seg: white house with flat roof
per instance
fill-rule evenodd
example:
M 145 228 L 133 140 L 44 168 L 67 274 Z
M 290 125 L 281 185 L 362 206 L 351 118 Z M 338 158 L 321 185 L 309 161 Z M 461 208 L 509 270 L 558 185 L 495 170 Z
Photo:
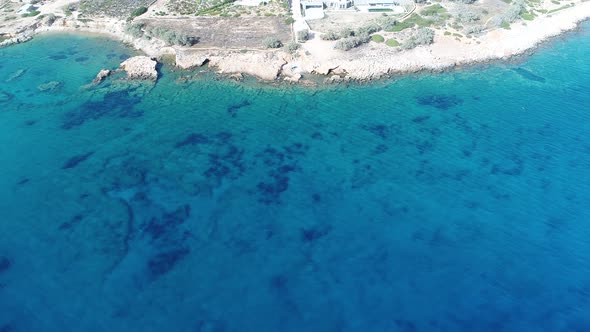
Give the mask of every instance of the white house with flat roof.
M 302 1 L 301 4 L 302 9 L 302 13 L 305 19 L 310 20 L 316 19 L 320 19 L 324 17 L 324 2 L 319 0 L 310 0 L 306 1 Z
M 353 0 L 328 0 L 324 2 L 327 8 L 327 9 L 334 10 L 342 10 L 350 8 L 353 6 Z
M 392 12 L 396 14 L 400 14 L 406 11 L 401 2 L 405 3 L 409 1 L 391 0 L 354 0 L 354 6 L 361 11 L 366 12 Z
M 306 20 L 311 19 L 320 19 L 324 17 L 324 9 L 329 10 L 353 10 L 355 9 L 361 12 L 385 12 L 395 14 L 402 14 L 406 12 L 406 7 L 414 2 L 414 0 L 309 0 L 300 2 L 303 15 Z

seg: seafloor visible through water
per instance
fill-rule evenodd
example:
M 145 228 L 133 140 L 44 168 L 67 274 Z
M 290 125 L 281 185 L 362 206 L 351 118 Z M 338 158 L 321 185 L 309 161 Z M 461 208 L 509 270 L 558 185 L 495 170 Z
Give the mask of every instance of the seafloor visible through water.
M 113 68 L 134 52 L 111 40 L 69 35 L 40 37 L 28 43 L 0 50 L 0 332 L 40 331 L 208 331 L 400 331 L 590 331 L 590 25 L 581 31 L 553 42 L 522 63 L 433 75 L 419 75 L 372 85 L 322 88 L 278 87 L 220 81 L 205 73 L 173 71 L 166 65 L 156 85 L 131 84 L 112 79 L 96 87 L 85 87 L 102 67 Z

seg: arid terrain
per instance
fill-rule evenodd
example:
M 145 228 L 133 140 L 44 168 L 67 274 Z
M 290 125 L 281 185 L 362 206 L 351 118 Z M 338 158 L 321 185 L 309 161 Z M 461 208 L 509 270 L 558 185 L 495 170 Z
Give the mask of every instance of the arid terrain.
M 243 17 L 233 18 L 196 16 L 189 19 L 178 17 L 152 17 L 137 19 L 135 23 L 153 27 L 158 27 L 168 30 L 181 31 L 190 36 L 196 36 L 199 40 L 192 46 L 195 48 L 216 48 L 229 49 L 260 48 L 262 45 L 262 40 L 269 36 L 274 36 L 281 40 L 291 40 L 291 31 L 290 26 L 285 23 L 284 19 L 276 17 Z

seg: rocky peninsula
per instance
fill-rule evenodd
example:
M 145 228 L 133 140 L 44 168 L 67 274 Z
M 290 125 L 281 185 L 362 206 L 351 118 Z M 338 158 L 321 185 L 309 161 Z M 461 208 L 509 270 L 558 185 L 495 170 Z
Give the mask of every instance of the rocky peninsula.
M 190 69 L 207 65 L 219 73 L 239 79 L 246 74 L 267 81 L 283 80 L 290 82 L 305 81 L 307 74 L 322 75 L 330 82 L 371 80 L 399 74 L 428 70 L 437 71 L 465 65 L 501 59 L 507 59 L 533 49 L 547 39 L 576 28 L 578 23 L 590 17 L 590 2 L 581 0 L 564 2 L 544 0 L 494 0 L 422 2 L 405 6 L 403 14 L 375 13 L 362 13 L 354 10 L 326 12 L 325 17 L 311 20 L 304 17 L 298 1 L 291 2 L 291 8 L 279 7 L 277 16 L 248 16 L 242 12 L 235 14 L 226 10 L 246 10 L 247 6 L 231 3 L 222 9 L 227 12 L 198 12 L 197 17 L 173 11 L 174 0 L 143 1 L 139 11 L 130 5 L 111 11 L 90 6 L 87 1 L 58 0 L 54 1 L 45 0 L 33 4 L 9 1 L 0 6 L 0 47 L 27 41 L 37 34 L 49 32 L 80 32 L 108 34 L 143 51 L 148 56 L 130 59 L 121 65 L 130 78 L 157 80 L 156 61 L 151 59 L 172 58 L 179 68 Z M 104 72 L 96 80 L 101 81 L 110 73 Z

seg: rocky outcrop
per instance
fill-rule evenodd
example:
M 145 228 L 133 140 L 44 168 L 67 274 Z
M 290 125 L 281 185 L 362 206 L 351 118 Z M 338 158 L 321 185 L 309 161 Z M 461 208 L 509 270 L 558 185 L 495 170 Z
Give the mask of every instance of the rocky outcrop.
M 237 81 L 241 81 L 245 78 L 244 77 L 241 73 L 236 73 L 231 75 L 230 74 L 229 78 L 234 80 Z
M 176 66 L 183 69 L 189 69 L 202 66 L 208 62 L 209 60 L 207 55 L 201 52 L 197 52 L 189 50 L 176 50 Z
M 297 83 L 298 82 L 302 79 L 302 75 L 298 73 L 291 76 L 288 76 L 284 78 L 284 81 L 289 82 Z
M 157 66 L 157 61 L 154 60 L 146 56 L 135 56 L 121 63 L 120 68 L 124 70 L 127 74 L 129 79 L 133 79 L 148 80 L 156 81 L 158 77 Z
M 103 69 L 98 73 L 96 77 L 93 81 L 92 84 L 95 85 L 99 84 L 103 81 L 109 76 L 111 75 L 112 71 L 107 69 Z
M 327 75 L 331 73 L 331 72 L 339 67 L 340 66 L 335 64 L 329 63 L 321 63 L 323 64 L 319 64 L 315 65 L 311 72 L 315 74 L 322 75 Z
M 254 76 L 266 81 L 272 81 L 277 79 L 281 72 L 283 66 L 288 62 L 285 58 L 285 54 L 271 51 L 266 52 L 258 51 L 257 52 L 237 53 L 233 53 L 217 56 L 212 56 L 209 60 L 209 65 L 216 67 L 221 74 L 227 74 L 240 73 Z
M 20 35 L 0 42 L 0 47 L 3 47 L 21 43 L 31 40 L 33 38 L 29 35 Z

